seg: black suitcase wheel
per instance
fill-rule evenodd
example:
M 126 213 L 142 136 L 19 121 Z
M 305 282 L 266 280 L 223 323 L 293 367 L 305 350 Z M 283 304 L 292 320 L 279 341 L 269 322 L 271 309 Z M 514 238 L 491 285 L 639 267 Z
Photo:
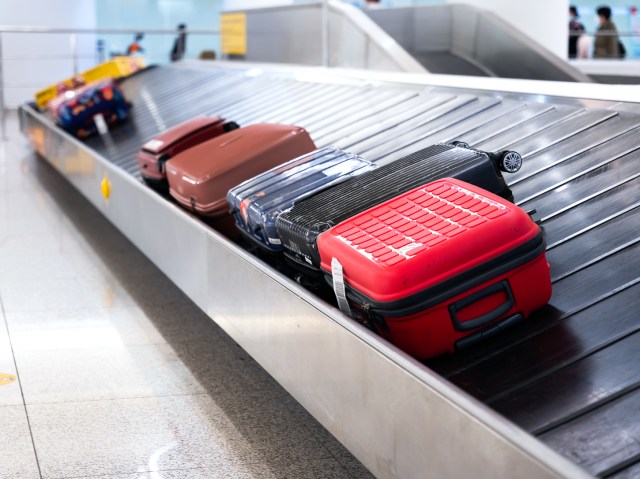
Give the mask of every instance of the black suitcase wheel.
M 500 168 L 503 172 L 512 173 L 519 171 L 522 165 L 522 156 L 518 153 L 514 151 L 505 151 L 500 153 Z
M 467 143 L 463 141 L 453 141 L 449 143 L 451 146 L 463 148 L 470 149 L 470 145 Z

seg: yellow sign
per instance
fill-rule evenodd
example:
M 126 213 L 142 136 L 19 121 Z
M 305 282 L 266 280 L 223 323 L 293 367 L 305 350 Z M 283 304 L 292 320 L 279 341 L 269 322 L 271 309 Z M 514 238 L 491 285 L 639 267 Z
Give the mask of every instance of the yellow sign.
M 0 386 L 2 386 L 10 384 L 16 380 L 16 376 L 11 374 L 5 373 L 0 373 Z
M 221 49 L 223 54 L 240 55 L 246 55 L 247 46 L 246 35 L 246 13 L 223 13 L 221 16 Z

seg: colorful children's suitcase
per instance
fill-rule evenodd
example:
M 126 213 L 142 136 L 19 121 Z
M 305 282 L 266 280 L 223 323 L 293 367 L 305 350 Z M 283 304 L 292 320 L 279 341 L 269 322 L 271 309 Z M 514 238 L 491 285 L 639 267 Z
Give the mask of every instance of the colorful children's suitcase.
M 122 92 L 112 79 L 109 79 L 88 84 L 76 90 L 64 101 L 52 108 L 52 114 L 54 118 L 62 128 L 80 138 L 84 138 L 98 131 L 99 125 L 111 126 L 127 120 L 129 106 Z
M 331 276 L 341 309 L 370 324 L 393 343 L 414 357 L 424 359 L 470 345 L 522 320 L 534 310 L 546 304 L 552 294 L 549 267 L 545 257 L 545 244 L 541 230 L 522 209 L 487 191 L 456 179 L 446 178 L 417 188 L 346 220 L 318 237 L 323 272 Z
M 167 130 L 145 143 L 136 158 L 140 166 L 142 177 L 148 185 L 162 192 L 168 192 L 168 184 L 166 179 L 165 164 L 172 157 L 198 144 L 238 128 L 235 122 L 225 120 L 221 118 L 201 115 Z
M 234 236 L 238 234 L 230 214 L 226 196 L 229 190 L 240 183 L 273 167 L 316 149 L 306 129 L 296 126 L 273 124 L 257 124 L 238 129 L 200 144 L 177 155 L 166 163 L 167 176 L 171 195 L 181 205 L 195 213 L 209 218 L 212 226 L 229 235 Z
M 82 84 L 129 76 L 145 67 L 144 60 L 140 57 L 116 56 L 110 60 L 89 69 L 39 91 L 35 95 L 36 104 L 42 111 L 51 105 L 49 105 L 50 101 L 60 94 L 61 90 L 64 91 L 77 88 L 79 80 Z
M 275 221 L 278 215 L 289 209 L 298 201 L 321 191 L 333 185 L 375 168 L 373 164 L 354 154 L 333 148 L 324 148 L 295 159 L 274 168 L 243 183 L 230 190 L 227 197 L 237 227 L 250 242 L 271 253 L 279 253 L 283 249 L 275 227 Z
M 292 209 L 280 215 L 276 221 L 276 228 L 285 250 L 285 257 L 295 266 L 309 275 L 317 275 L 320 271 L 320 258 L 317 250 L 316 239 L 319 234 L 333 226 L 373 206 L 428 182 L 448 176 L 455 177 L 479 186 L 512 201 L 513 196 L 500 171 L 518 171 L 514 164 L 505 165 L 505 160 L 520 158 L 516 152 L 486 153 L 459 146 L 439 144 L 429 147 L 342 183 L 297 203 Z

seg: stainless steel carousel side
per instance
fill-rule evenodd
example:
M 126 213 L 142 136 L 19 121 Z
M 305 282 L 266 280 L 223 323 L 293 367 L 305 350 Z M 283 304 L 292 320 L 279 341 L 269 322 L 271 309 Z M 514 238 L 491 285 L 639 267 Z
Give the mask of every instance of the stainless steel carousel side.
M 26 104 L 20 110 L 22 129 L 37 150 L 201 308 L 266 369 L 282 385 L 374 474 L 379 477 L 553 477 L 588 477 L 586 472 L 429 368 L 411 358 L 362 327 L 141 183 L 131 155 L 149 137 L 206 106 L 244 124 L 256 121 L 295 121 L 308 128 L 319 147 L 331 141 L 367 145 L 367 150 L 376 151 L 381 162 L 396 156 L 419 138 L 432 142 L 437 128 L 473 132 L 477 144 L 495 147 L 519 142 L 535 132 L 546 130 L 546 144 L 527 143 L 527 155 L 621 115 L 621 128 L 630 129 L 640 121 L 631 120 L 596 100 L 567 100 L 553 105 L 522 95 L 503 95 L 433 87 L 434 76 L 412 76 L 410 81 L 391 75 L 371 75 L 368 82 L 357 73 L 293 67 L 239 66 L 222 63 L 211 66 L 190 65 L 163 67 L 144 72 L 123 83 L 136 108 L 133 127 L 84 143 L 61 131 L 45 116 Z M 398 148 L 388 152 L 374 136 L 389 129 L 400 128 Z M 182 91 L 171 79 L 186 77 L 204 87 Z M 152 92 L 151 85 L 165 76 L 164 86 Z M 508 131 L 508 125 L 525 125 L 525 129 Z M 569 130 L 553 126 L 571 120 Z M 599 107 L 597 111 L 584 111 L 587 104 Z M 400 139 L 411 130 L 415 139 Z M 168 110 L 183 112 L 167 117 Z M 427 131 L 425 125 L 440 125 Z

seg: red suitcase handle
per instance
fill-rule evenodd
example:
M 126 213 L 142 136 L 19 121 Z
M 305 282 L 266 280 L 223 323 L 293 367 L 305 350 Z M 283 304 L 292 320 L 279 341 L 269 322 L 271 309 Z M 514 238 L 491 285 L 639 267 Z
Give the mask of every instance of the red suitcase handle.
M 466 331 L 477 328 L 493 321 L 499 318 L 509 311 L 515 304 L 512 291 L 507 280 L 493 284 L 466 297 L 452 304 L 448 307 L 452 322 L 456 331 Z M 507 298 L 505 302 L 491 311 L 473 319 L 462 322 L 458 319 L 457 312 L 484 298 L 503 290 Z

